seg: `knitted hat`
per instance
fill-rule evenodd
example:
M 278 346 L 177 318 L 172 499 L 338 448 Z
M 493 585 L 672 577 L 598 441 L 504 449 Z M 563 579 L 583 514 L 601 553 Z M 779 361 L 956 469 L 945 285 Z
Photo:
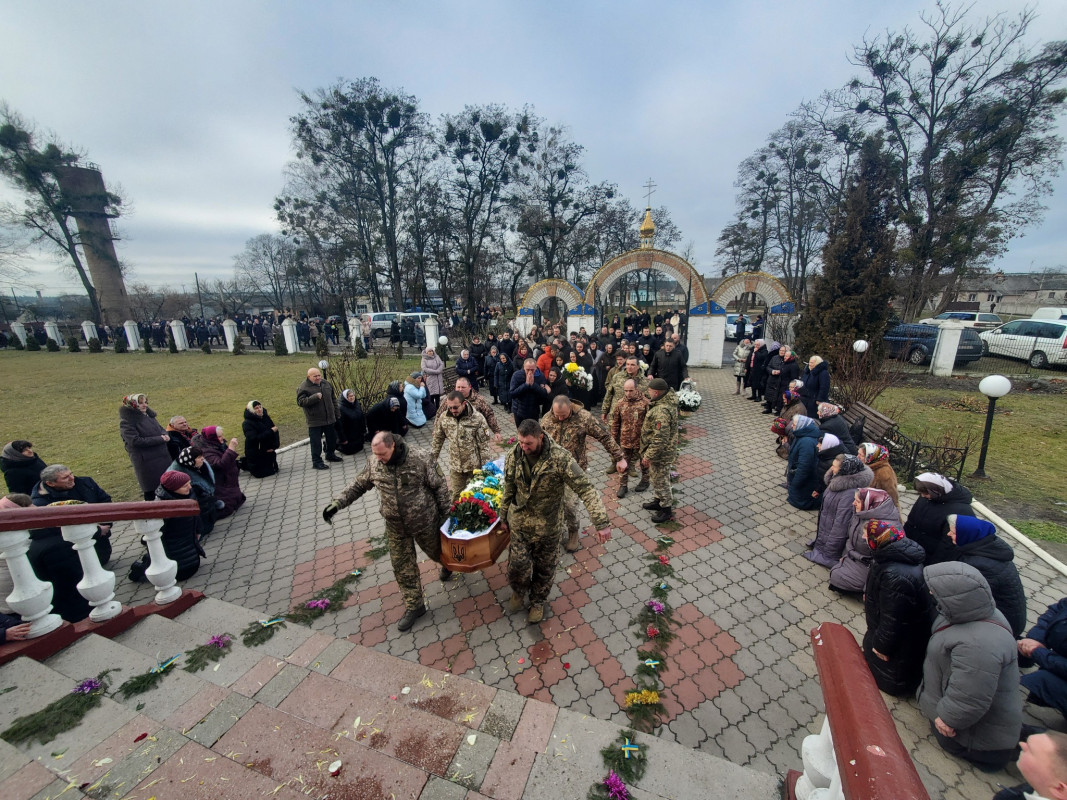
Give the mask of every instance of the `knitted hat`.
M 394 397 L 389 397 L 389 405 L 391 409 L 397 409 L 401 406 L 398 398 Z
M 854 498 L 860 501 L 861 506 L 861 510 L 866 511 L 878 506 L 885 502 L 890 496 L 887 491 L 869 487 L 858 489 Z
M 992 523 L 971 516 L 959 515 L 955 517 L 956 546 L 963 546 L 988 536 L 995 535 L 996 529 Z
M 649 383 L 648 388 L 652 390 L 667 392 L 671 388 L 663 378 L 654 378 Z
M 160 483 L 163 488 L 172 493 L 191 481 L 190 477 L 184 473 L 176 471 L 169 470 L 164 472 L 160 479 Z
M 858 474 L 863 471 L 864 466 L 862 462 L 858 457 L 852 455 L 848 455 L 842 460 L 839 472 L 842 475 L 851 475 Z
M 778 417 L 773 421 L 771 428 L 771 432 L 778 436 L 784 436 L 788 431 L 788 421 L 782 417 Z
M 177 460 L 180 465 L 187 467 L 194 467 L 196 459 L 204 454 L 201 449 L 195 446 L 191 446 L 184 449 L 180 452 Z
M 201 432 L 205 439 L 209 441 L 215 441 L 218 439 L 217 432 L 217 426 L 205 426 Z
M 873 519 L 868 521 L 865 530 L 868 544 L 872 551 L 879 547 L 883 547 L 891 543 L 899 540 L 905 538 L 904 532 L 887 521 Z

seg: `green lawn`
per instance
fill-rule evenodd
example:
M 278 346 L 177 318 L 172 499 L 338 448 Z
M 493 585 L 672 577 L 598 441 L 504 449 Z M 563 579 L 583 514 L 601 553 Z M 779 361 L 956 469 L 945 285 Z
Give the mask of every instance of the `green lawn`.
M 295 403 L 296 389 L 305 378 L 306 370 L 319 361 L 313 353 L 278 358 L 272 354 L 252 354 L 236 357 L 224 351 L 207 355 L 197 350 L 180 354 L 132 352 L 121 356 L 108 351 L 97 354 L 57 352 L 0 351 L 0 444 L 15 439 L 29 439 L 46 463 L 65 463 L 77 474 L 91 476 L 117 500 L 136 500 L 142 497 L 118 432 L 118 411 L 123 395 L 138 392 L 146 394 L 163 427 L 171 416 L 183 414 L 195 428 L 218 424 L 243 443 L 241 428 L 245 404 L 253 398 L 262 402 L 280 430 L 282 446 L 306 437 L 303 412 Z M 418 357 L 382 359 L 390 377 L 403 377 L 418 367 Z
M 1067 429 L 1062 422 L 1067 400 L 1063 395 L 1030 393 L 1015 391 L 998 401 L 985 468 L 987 480 L 970 478 L 977 466 L 987 403 L 980 393 L 910 387 L 889 389 L 875 401 L 875 407 L 892 416 L 906 435 L 934 442 L 940 434 L 973 435 L 974 443 L 965 465 L 963 481 L 981 500 L 1010 520 L 1040 519 L 1064 522 L 1067 507 L 1054 505 L 1056 501 L 1065 501 L 1064 479 L 1067 474 Z

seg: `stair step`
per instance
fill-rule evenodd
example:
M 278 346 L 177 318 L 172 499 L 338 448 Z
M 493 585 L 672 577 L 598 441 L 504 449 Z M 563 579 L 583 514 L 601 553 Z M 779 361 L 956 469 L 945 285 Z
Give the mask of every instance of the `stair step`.
M 241 631 L 252 622 L 262 619 L 264 615 L 231 603 L 208 597 L 176 617 L 175 621 L 207 634 L 206 639 L 213 635 L 229 632 L 239 643 Z M 272 638 L 266 642 L 251 649 L 282 659 L 292 653 L 302 644 L 313 635 L 314 631 L 309 627 L 286 621 L 284 627 L 279 627 Z

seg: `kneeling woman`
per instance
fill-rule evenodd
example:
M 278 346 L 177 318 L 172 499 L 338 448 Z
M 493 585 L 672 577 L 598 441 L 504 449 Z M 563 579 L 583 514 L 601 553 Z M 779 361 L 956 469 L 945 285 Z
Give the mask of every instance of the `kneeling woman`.
M 245 466 L 254 478 L 262 478 L 278 473 L 276 451 L 280 444 L 280 437 L 277 427 L 261 403 L 255 399 L 246 405 L 242 427 L 245 438 Z
M 818 464 L 818 454 L 817 449 L 821 432 L 814 419 L 804 415 L 797 415 L 790 424 L 792 429 L 792 443 L 789 450 L 787 474 L 788 478 L 788 502 L 796 508 L 804 510 L 815 509 L 819 507 L 824 486 Z
M 167 556 L 178 564 L 176 580 L 183 581 L 193 576 L 199 568 L 201 556 L 205 554 L 199 542 L 200 532 L 200 518 L 196 516 L 167 518 L 163 522 L 161 541 Z M 189 476 L 184 473 L 175 471 L 167 471 L 162 475 L 160 484 L 155 493 L 155 499 L 159 501 L 182 500 L 191 499 L 192 485 Z
M 231 515 L 245 502 L 246 498 L 239 486 L 239 468 L 237 464 L 237 439 L 233 438 L 227 443 L 223 436 L 223 428 L 215 426 L 206 426 L 193 439 L 194 445 L 202 450 L 205 459 L 212 467 L 215 477 L 215 491 L 217 498 L 224 503 L 217 516 L 221 519 Z

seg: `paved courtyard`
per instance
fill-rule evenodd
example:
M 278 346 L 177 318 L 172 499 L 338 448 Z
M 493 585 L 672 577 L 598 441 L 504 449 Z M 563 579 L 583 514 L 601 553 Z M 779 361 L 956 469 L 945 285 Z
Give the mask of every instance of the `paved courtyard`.
M 616 480 L 606 477 L 607 454 L 594 442 L 588 470 L 611 515 L 615 538 L 601 547 L 584 538 L 582 551 L 562 557 L 544 623 L 527 627 L 524 614 L 507 615 L 500 604 L 508 597 L 503 563 L 441 585 L 433 562 L 421 562 L 429 613 L 404 635 L 394 628 L 404 609 L 387 558 L 369 560 L 370 538 L 384 532 L 374 492 L 339 514 L 332 527 L 321 521 L 320 510 L 361 470 L 370 449 L 323 472 L 311 470 L 307 449 L 299 446 L 280 455 L 281 474 L 265 480 L 243 479 L 249 503 L 232 518 L 221 522 L 204 544 L 210 558 L 185 586 L 266 614 L 281 613 L 358 566 L 364 574 L 346 607 L 315 622 L 316 629 L 401 658 L 623 725 L 628 720 L 619 705 L 637 664 L 632 619 L 651 592 L 646 559 L 660 533 L 639 506 L 648 494 L 615 499 Z M 700 410 L 682 422 L 688 442 L 678 462 L 676 529 L 671 561 L 676 570 L 671 600 L 681 625 L 670 651 L 671 669 L 665 674 L 667 719 L 660 736 L 781 778 L 800 763 L 801 741 L 821 724 L 822 698 L 809 645 L 809 630 L 822 621 L 838 621 L 862 636 L 864 625 L 861 602 L 828 591 L 826 570 L 800 556 L 815 530 L 816 513 L 791 510 L 779 485 L 785 464 L 773 452 L 769 417 L 760 414 L 760 406 L 733 395 L 734 378 L 728 370 L 698 370 L 693 372 L 705 400 Z M 1000 783 L 1018 783 L 1017 772 L 985 775 L 940 751 L 914 702 L 885 698 L 931 797 L 972 800 L 990 797 Z M 1067 595 L 1067 579 L 1021 546 L 1015 556 L 1028 594 L 1031 622 L 1050 603 Z M 130 526 L 116 528 L 114 569 L 121 577 L 141 551 Z M 117 597 L 127 604 L 151 600 L 151 587 L 121 579 Z M 431 430 L 414 431 L 409 440 L 428 447 Z M 512 431 L 511 418 L 499 413 L 504 430 Z M 1036 719 L 1063 728 L 1062 720 Z

